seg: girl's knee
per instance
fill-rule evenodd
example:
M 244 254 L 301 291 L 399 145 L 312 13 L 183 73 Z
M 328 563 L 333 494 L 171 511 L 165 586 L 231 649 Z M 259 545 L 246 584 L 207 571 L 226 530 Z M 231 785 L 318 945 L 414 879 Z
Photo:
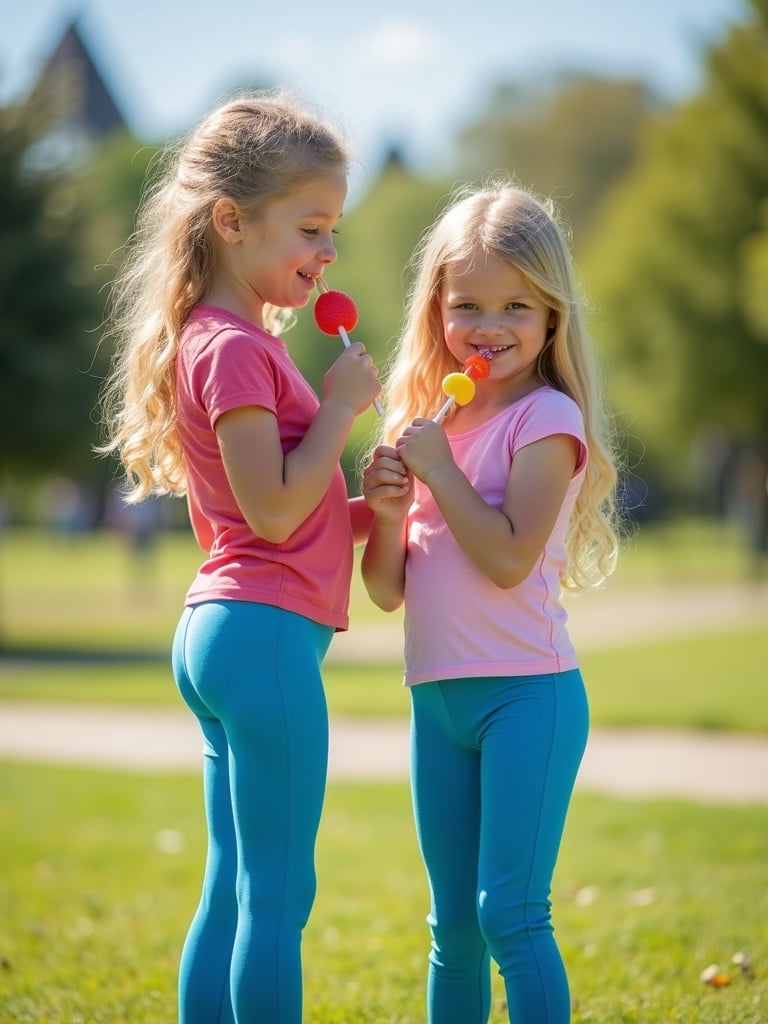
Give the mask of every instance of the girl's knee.
M 428 920 L 433 941 L 433 957 L 440 959 L 444 957 L 464 959 L 484 950 L 485 944 L 480 928 L 477 915 L 474 911 L 470 913 L 456 914 L 446 913 L 436 917 L 429 915 Z
M 527 896 L 523 893 L 516 896 L 505 895 L 502 891 L 481 893 L 478 905 L 478 921 L 484 939 L 497 962 L 501 962 L 504 955 L 503 951 L 514 947 L 522 942 L 527 942 L 533 933 L 551 932 L 551 905 L 548 898 Z

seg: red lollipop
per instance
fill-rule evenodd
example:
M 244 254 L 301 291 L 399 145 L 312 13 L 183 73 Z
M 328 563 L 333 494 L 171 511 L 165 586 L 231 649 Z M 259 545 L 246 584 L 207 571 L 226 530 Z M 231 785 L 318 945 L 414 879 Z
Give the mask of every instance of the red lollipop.
M 319 294 L 314 307 L 314 318 L 319 329 L 324 333 L 330 335 L 340 335 L 340 327 L 352 332 L 358 321 L 358 310 L 353 300 L 345 293 L 335 290 L 329 290 Z
M 353 330 L 358 321 L 358 312 L 355 303 L 347 294 L 340 291 L 330 289 L 320 277 L 316 281 L 320 293 L 314 304 L 314 318 L 319 329 L 324 333 L 332 336 L 336 335 L 340 336 L 345 347 L 349 347 L 350 340 L 347 332 Z M 384 416 L 384 410 L 379 400 L 375 399 L 373 405 L 379 416 Z

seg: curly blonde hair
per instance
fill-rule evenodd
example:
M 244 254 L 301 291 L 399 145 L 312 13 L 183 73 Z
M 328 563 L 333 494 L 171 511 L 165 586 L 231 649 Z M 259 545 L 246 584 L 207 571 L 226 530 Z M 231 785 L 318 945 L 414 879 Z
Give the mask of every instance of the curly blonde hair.
M 175 365 L 181 332 L 193 308 L 204 300 L 214 277 L 217 253 L 212 221 L 213 207 L 220 198 L 232 199 L 247 217 L 257 220 L 267 205 L 298 190 L 320 174 L 348 170 L 352 155 L 345 137 L 287 92 L 278 90 L 239 97 L 211 113 L 185 140 L 164 150 L 161 172 L 141 200 L 135 233 L 129 238 L 126 257 L 113 286 L 105 338 L 115 343 L 113 365 L 100 397 L 108 439 L 97 452 L 118 455 L 130 484 L 127 500 L 137 502 L 152 493 L 185 494 L 186 474 L 176 427 Z M 265 306 L 264 326 L 273 333 L 286 327 L 291 319 L 291 311 Z
M 616 506 L 617 459 L 610 416 L 603 400 L 599 369 L 585 324 L 565 231 L 560 227 L 554 206 L 509 180 L 497 178 L 480 185 L 468 185 L 457 191 L 438 219 L 423 235 L 410 263 L 415 274 L 407 298 L 404 325 L 384 375 L 383 392 L 387 413 L 379 429 L 379 441 L 392 445 L 416 416 L 429 415 L 444 399 L 441 386 L 444 376 L 460 368 L 444 343 L 440 307 L 440 291 L 449 265 L 482 254 L 508 261 L 521 274 L 536 297 L 555 312 L 556 326 L 539 357 L 538 374 L 543 382 L 573 398 L 583 415 L 590 457 L 586 477 L 575 506 L 566 542 L 570 572 L 563 585 L 572 591 L 601 584 L 614 570 L 618 552 L 618 518 Z

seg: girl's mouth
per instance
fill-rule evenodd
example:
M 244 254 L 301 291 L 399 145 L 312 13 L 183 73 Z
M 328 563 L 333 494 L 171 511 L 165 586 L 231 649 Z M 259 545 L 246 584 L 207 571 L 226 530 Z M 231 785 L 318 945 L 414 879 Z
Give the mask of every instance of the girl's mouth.
M 478 353 L 490 361 L 494 356 L 499 354 L 508 350 L 512 346 L 497 346 L 493 347 L 487 346 L 476 346 Z

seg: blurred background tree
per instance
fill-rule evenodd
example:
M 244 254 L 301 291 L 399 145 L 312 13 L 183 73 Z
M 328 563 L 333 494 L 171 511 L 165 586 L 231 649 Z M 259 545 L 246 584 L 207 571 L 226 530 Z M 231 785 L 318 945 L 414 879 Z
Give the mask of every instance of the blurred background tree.
M 646 450 L 646 459 L 660 466 L 671 488 L 681 493 L 687 454 L 704 431 L 716 427 L 732 446 L 753 445 L 762 449 L 768 437 L 768 48 L 768 2 L 753 0 L 751 19 L 731 29 L 726 39 L 708 53 L 704 88 L 690 103 L 657 113 L 644 135 L 637 161 L 604 202 L 582 265 L 597 300 L 593 329 L 610 358 L 612 389 L 627 427 Z
M 591 229 L 596 211 L 610 188 L 632 165 L 637 158 L 641 134 L 652 113 L 660 108 L 662 102 L 654 97 L 648 85 L 640 81 L 604 78 L 579 74 L 564 74 L 536 83 L 504 82 L 495 87 L 480 118 L 462 129 L 457 140 L 457 163 L 460 175 L 478 179 L 499 168 L 512 174 L 524 185 L 533 187 L 537 192 L 556 198 L 567 214 L 575 245 L 581 248 Z
M 0 109 L 0 361 L 0 433 L 5 441 L 0 447 L 0 477 L 7 487 L 11 478 L 23 484 L 55 467 L 61 472 L 88 473 L 88 464 L 81 451 L 91 433 L 88 412 L 94 400 L 98 383 L 92 341 L 86 332 L 98 322 L 97 297 L 82 260 L 80 245 L 86 226 L 86 211 L 79 202 L 72 174 L 42 160 L 37 146 L 50 127 L 50 112 L 34 97 Z
M 687 500 L 692 485 L 687 468 L 700 437 L 712 429 L 723 447 L 763 443 L 768 427 L 768 0 L 750 0 L 750 14 L 706 54 L 705 79 L 698 95 L 682 105 L 665 103 L 642 81 L 571 74 L 532 83 L 500 82 L 457 136 L 453 166 L 433 177 L 413 172 L 395 146 L 385 154 L 367 192 L 349 204 L 338 233 L 339 260 L 327 274 L 330 284 L 353 295 L 361 313 L 354 337 L 364 342 L 383 368 L 401 322 L 413 248 L 457 184 L 502 170 L 558 202 L 571 226 L 577 264 L 593 308 L 592 327 L 607 357 L 610 385 L 637 474 L 659 480 L 665 494 Z M 52 125 L 62 88 L 35 89 L 29 99 L 0 111 L 0 178 L 4 183 L 0 229 L 0 335 L 3 480 L 28 489 L 44 475 L 64 473 L 105 487 L 116 468 L 90 454 L 98 434 L 93 414 L 97 391 L 111 354 L 98 341 L 109 286 L 131 231 L 141 191 L 153 171 L 158 146 L 135 138 L 120 117 L 73 25 L 44 70 L 43 81 L 74 56 L 86 70 L 91 136 L 71 117 L 57 132 Z M 317 389 L 341 342 L 320 334 L 307 307 L 285 338 L 296 360 Z M 354 461 L 376 419 L 373 412 L 360 418 L 344 464 L 354 490 Z

